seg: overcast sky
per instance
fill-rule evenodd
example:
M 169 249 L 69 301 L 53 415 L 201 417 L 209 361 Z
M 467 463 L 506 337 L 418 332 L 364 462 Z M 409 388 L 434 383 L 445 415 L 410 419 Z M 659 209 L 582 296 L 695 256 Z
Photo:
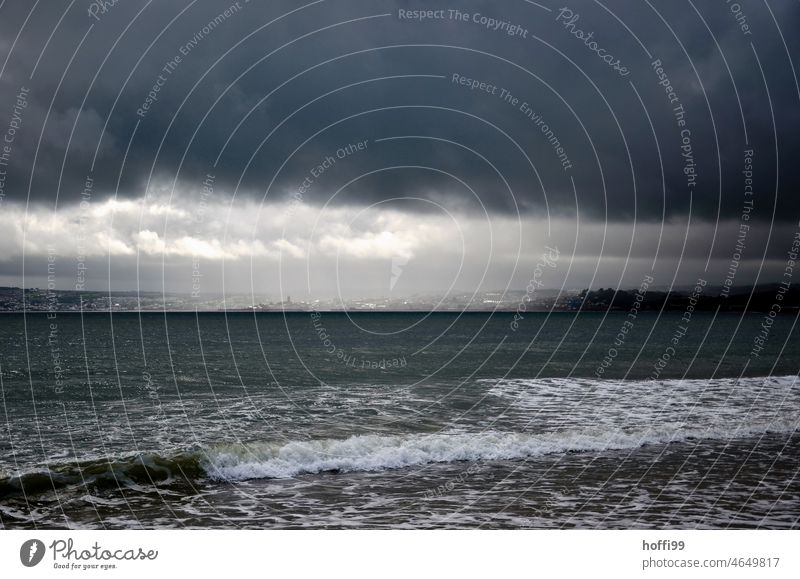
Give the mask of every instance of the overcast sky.
M 548 287 L 635 286 L 652 273 L 658 285 L 688 284 L 700 277 L 720 285 L 733 270 L 735 284 L 781 281 L 800 216 L 800 91 L 798 87 L 800 4 L 796 1 L 548 1 L 517 0 L 458 2 L 320 0 L 313 2 L 141 1 L 49 3 L 8 0 L 0 3 L 0 284 L 33 287 L 46 285 L 49 256 L 59 289 L 73 289 L 85 272 L 84 289 L 191 291 L 193 280 L 201 279 L 201 291 L 325 297 L 525 288 L 547 247 L 559 249 L 559 259 L 543 280 Z

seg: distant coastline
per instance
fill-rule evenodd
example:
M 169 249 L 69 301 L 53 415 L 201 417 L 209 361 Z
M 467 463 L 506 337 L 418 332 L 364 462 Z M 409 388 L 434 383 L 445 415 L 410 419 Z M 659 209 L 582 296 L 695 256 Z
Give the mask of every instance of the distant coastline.
M 289 298 L 279 301 L 260 296 L 237 294 L 210 297 L 204 300 L 195 299 L 188 294 L 125 291 L 111 292 L 83 292 L 34 288 L 0 287 L 0 313 L 49 313 L 54 314 L 95 313 L 308 313 L 316 311 L 324 313 L 430 313 L 512 313 L 521 311 L 532 313 L 629 311 L 633 307 L 642 312 L 684 311 L 688 308 L 698 312 L 744 312 L 761 313 L 775 310 L 776 314 L 797 313 L 800 309 L 800 288 L 786 287 L 776 284 L 765 284 L 752 287 L 737 287 L 726 293 L 719 287 L 705 286 L 701 292 L 684 289 L 670 291 L 655 289 L 648 290 L 601 288 L 594 290 L 540 290 L 534 300 L 526 299 L 525 292 L 516 290 L 453 294 L 448 296 L 422 295 L 399 298 L 388 297 L 344 300 L 307 300 L 293 301 Z

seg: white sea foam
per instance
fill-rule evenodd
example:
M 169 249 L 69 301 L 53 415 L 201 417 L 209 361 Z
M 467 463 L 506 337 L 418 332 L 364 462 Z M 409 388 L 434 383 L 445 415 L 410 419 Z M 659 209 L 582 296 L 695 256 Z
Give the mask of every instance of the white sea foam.
M 456 461 L 511 460 L 571 452 L 597 452 L 632 449 L 647 445 L 702 439 L 726 440 L 768 433 L 788 433 L 797 429 L 797 420 L 777 420 L 770 422 L 757 422 L 710 429 L 687 428 L 681 424 L 672 424 L 635 431 L 611 430 L 587 430 L 532 434 L 516 432 L 442 433 L 423 435 L 387 436 L 367 435 L 347 438 L 309 441 L 295 441 L 280 445 L 261 443 L 220 448 L 208 452 L 205 468 L 211 478 L 225 480 L 238 480 L 264 478 L 286 478 L 298 475 L 328 471 L 349 472 L 368 472 Z
M 594 427 L 619 428 L 646 428 L 652 425 L 680 422 L 702 430 L 716 430 L 731 425 L 767 422 L 771 420 L 787 420 L 800 415 L 800 384 L 796 376 L 728 378 L 698 380 L 627 380 L 621 381 L 572 378 L 481 380 L 489 386 L 487 393 L 504 405 L 503 415 L 546 431 L 564 425 L 574 428 Z
M 645 399 L 653 396 L 668 397 L 696 396 L 700 394 L 721 394 L 726 398 L 734 398 L 758 396 L 762 399 L 766 396 L 779 400 L 793 394 L 800 394 L 800 377 L 791 375 L 786 376 L 700 379 L 624 380 L 603 380 L 577 377 L 563 378 L 515 379 L 483 379 L 478 382 L 491 385 L 488 393 L 496 396 L 512 398 L 518 403 L 526 405 L 541 404 L 541 397 L 557 396 L 562 397 L 573 397 L 577 394 L 584 396 L 599 396 L 615 398 L 625 394 L 634 394 Z

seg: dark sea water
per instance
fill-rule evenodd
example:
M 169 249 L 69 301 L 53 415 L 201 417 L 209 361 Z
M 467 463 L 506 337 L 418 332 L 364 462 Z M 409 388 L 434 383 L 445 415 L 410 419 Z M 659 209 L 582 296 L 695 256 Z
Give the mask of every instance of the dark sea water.
M 69 314 L 0 314 L 0 524 L 6 528 L 237 528 L 665 528 L 795 528 L 800 516 L 800 385 L 800 343 L 795 316 L 778 317 L 769 325 L 763 350 L 753 355 L 754 340 L 763 334 L 764 315 L 695 314 L 687 324 L 679 314 L 639 314 L 627 333 L 619 334 L 627 314 L 528 314 L 514 329 L 511 314 L 323 313 L 319 314 L 175 313 Z

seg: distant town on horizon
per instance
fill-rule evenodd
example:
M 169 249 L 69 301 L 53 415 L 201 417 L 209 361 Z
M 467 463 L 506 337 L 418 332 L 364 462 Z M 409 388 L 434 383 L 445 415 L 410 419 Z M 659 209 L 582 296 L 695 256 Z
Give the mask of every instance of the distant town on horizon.
M 672 289 L 661 287 L 619 289 L 607 288 L 574 290 L 540 289 L 531 293 L 524 290 L 457 292 L 446 295 L 422 294 L 400 297 L 377 297 L 342 299 L 325 299 L 281 297 L 237 293 L 212 295 L 200 298 L 180 293 L 121 291 L 95 291 L 53 290 L 38 288 L 0 287 L 0 312 L 110 312 L 185 311 L 212 312 L 235 311 L 275 312 L 346 311 L 419 311 L 474 312 L 626 311 L 639 301 L 641 311 L 681 311 L 691 304 L 698 311 L 766 312 L 770 309 L 780 294 L 780 314 L 800 311 L 800 289 L 774 283 L 754 286 L 734 286 L 726 293 L 724 286 L 705 285 L 699 293 L 687 286 L 677 286 Z

